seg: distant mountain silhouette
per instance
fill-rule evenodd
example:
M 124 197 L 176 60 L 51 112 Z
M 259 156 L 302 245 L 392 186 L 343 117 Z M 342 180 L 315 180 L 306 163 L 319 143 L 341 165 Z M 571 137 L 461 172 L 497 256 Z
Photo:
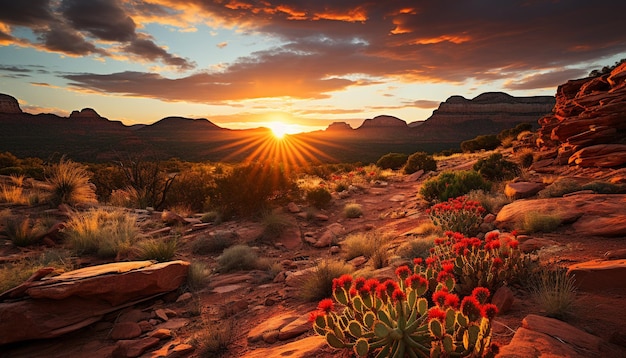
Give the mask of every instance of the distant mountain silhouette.
M 176 157 L 183 160 L 238 161 L 248 158 L 260 159 L 271 152 L 262 150 L 265 142 L 272 138 L 270 129 L 265 128 L 234 130 L 220 127 L 207 119 L 195 119 L 180 117 L 166 117 L 152 124 L 127 126 L 118 121 L 112 121 L 99 115 L 94 109 L 88 108 L 74 112 L 68 117 L 62 117 L 52 114 L 41 114 L 35 115 L 22 112 L 16 99 L 9 95 L 0 94 L 0 151 L 8 151 L 20 157 L 31 156 L 45 158 L 55 155 L 66 155 L 74 160 L 96 162 L 114 160 L 125 154 L 146 152 L 164 158 Z M 440 105 L 427 120 L 408 124 L 403 120 L 392 116 L 382 115 L 366 120 L 356 129 L 343 122 L 332 123 L 327 129 L 287 136 L 291 146 L 299 148 L 304 159 L 328 162 L 373 162 L 388 152 L 401 152 L 409 154 L 418 151 L 432 152 L 456 147 L 463 141 L 482 134 L 494 134 L 523 122 L 535 122 L 551 111 L 556 99 L 550 96 L 532 97 L 515 97 L 499 92 L 490 92 L 469 100 L 459 96 L 452 96 Z

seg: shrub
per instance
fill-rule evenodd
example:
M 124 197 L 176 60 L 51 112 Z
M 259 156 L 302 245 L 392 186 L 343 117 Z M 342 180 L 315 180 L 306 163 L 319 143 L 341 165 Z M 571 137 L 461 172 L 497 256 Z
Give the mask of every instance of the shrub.
M 460 233 L 447 231 L 444 237 L 436 239 L 434 249 L 430 256 L 424 260 L 416 260 L 416 271 L 423 273 L 431 281 L 432 286 L 449 276 L 455 280 L 457 292 L 463 296 L 469 294 L 474 288 L 482 286 L 494 291 L 505 282 L 510 283 L 516 282 L 528 274 L 531 262 L 529 256 L 521 252 L 518 248 L 519 243 L 513 234 L 501 234 L 495 230 L 485 235 L 484 241 L 475 237 L 469 238 Z
M 200 290 L 204 288 L 208 282 L 210 271 L 205 263 L 196 261 L 192 261 L 189 266 L 186 283 L 187 287 L 190 291 L 195 292 Z
M 0 203 L 7 203 L 17 205 L 27 205 L 30 203 L 28 197 L 24 193 L 23 186 L 8 185 L 2 184 L 0 187 Z
M 474 152 L 482 150 L 492 150 L 497 148 L 501 143 L 499 139 L 498 139 L 496 135 L 481 135 L 469 140 L 463 141 L 460 146 L 463 152 Z
M 318 187 L 306 193 L 306 201 L 311 205 L 318 209 L 326 208 L 329 204 L 332 198 L 330 192 L 326 189 L 322 187 Z
M 85 204 L 97 203 L 96 196 L 93 185 L 89 181 L 89 175 L 86 169 L 81 165 L 70 160 L 66 160 L 62 159 L 58 164 L 53 165 L 49 174 L 47 181 L 51 189 L 51 195 L 50 200 L 53 205 L 65 204 L 72 205 L 87 203 Z
M 192 245 L 192 251 L 194 254 L 203 255 L 211 254 L 220 253 L 225 249 L 233 245 L 234 241 L 233 236 L 228 232 L 216 232 L 212 235 L 201 236 L 194 241 Z
M 37 243 L 42 237 L 45 232 L 44 228 L 39 223 L 25 217 L 22 221 L 6 219 L 5 222 L 5 233 L 14 245 L 22 247 L 31 245 Z
M 232 318 L 227 320 L 221 320 L 218 322 L 205 323 L 204 327 L 198 335 L 191 340 L 192 344 L 197 347 L 201 357 L 219 357 L 226 353 L 230 344 L 235 340 L 235 323 Z
M 273 240 L 279 238 L 292 224 L 287 217 L 274 213 L 267 213 L 262 217 L 263 231 L 261 237 L 263 239 L 269 240 Z
M 501 192 L 495 194 L 487 192 L 483 190 L 473 190 L 468 193 L 468 199 L 478 201 L 482 207 L 483 207 L 489 212 L 495 214 L 499 212 L 502 207 L 510 203 L 511 199 L 509 198 Z
M 481 159 L 476 163 L 474 164 L 473 169 L 479 173 L 485 178 L 492 181 L 495 181 L 511 179 L 520 174 L 520 170 L 516 163 L 503 159 L 502 153 L 494 153 L 485 159 Z
M 224 219 L 230 218 L 236 215 L 243 216 L 255 215 L 268 210 L 271 202 L 287 196 L 294 189 L 295 184 L 282 168 L 276 164 L 255 162 L 236 166 L 230 172 L 215 178 L 215 185 L 210 194 L 211 205 L 221 212 Z
M 315 332 L 325 338 L 330 347 L 337 349 L 351 349 L 358 357 L 401 357 L 478 356 L 493 357 L 497 351 L 497 346 L 490 345 L 491 335 L 490 322 L 498 312 L 496 306 L 486 302 L 490 291 L 484 289 L 478 290 L 461 301 L 457 295 L 452 293 L 454 281 L 429 287 L 429 281 L 422 275 L 414 273 L 406 266 L 401 266 L 396 270 L 397 280 L 388 280 L 382 283 L 375 279 L 353 278 L 348 274 L 333 280 L 332 299 L 328 298 L 319 302 L 317 311 L 311 312 L 310 317 Z M 432 308 L 424 295 L 430 287 L 435 293 Z M 335 301 L 342 305 L 341 313 L 335 313 Z
M 123 175 L 123 188 L 133 188 L 133 192 L 136 196 L 136 200 L 137 206 L 141 208 L 152 207 L 161 210 L 166 202 L 167 195 L 177 175 L 168 172 L 163 162 L 159 161 L 156 157 L 149 160 L 141 154 L 122 160 L 119 167 Z
M 190 207 L 193 211 L 199 212 L 204 210 L 207 205 L 212 189 L 214 185 L 212 167 L 205 164 L 194 164 L 192 167 L 181 169 L 172 183 L 167 193 L 164 205 L 167 207 L 186 205 Z
M 417 152 L 410 155 L 407 160 L 406 164 L 403 169 L 405 174 L 411 174 L 416 172 L 419 170 L 424 170 L 424 172 L 433 171 L 437 170 L 437 163 L 435 159 L 430 155 L 424 152 Z
M 362 216 L 363 214 L 362 206 L 360 204 L 354 203 L 349 203 L 344 206 L 343 213 L 346 218 L 358 218 Z
M 376 251 L 383 249 L 387 250 L 387 240 L 381 233 L 375 231 L 365 232 L 350 234 L 340 243 L 343 250 L 345 259 L 350 260 L 359 256 L 364 256 L 368 258 L 372 257 Z
M 376 166 L 382 169 L 391 169 L 396 170 L 404 166 L 407 161 L 409 157 L 407 154 L 401 153 L 389 153 L 384 155 L 376 162 Z
M 561 223 L 562 219 L 558 213 L 548 214 L 541 213 L 536 211 L 528 211 L 530 212 L 525 212 L 521 226 L 524 231 L 530 233 L 542 232 L 546 233 L 555 231 Z
M 155 260 L 159 262 L 164 262 L 169 261 L 175 256 L 177 248 L 177 240 L 173 238 L 169 238 L 167 239 L 152 239 L 143 241 L 139 243 L 139 255 L 141 259 L 148 260 Z
M 430 253 L 430 249 L 434 247 L 434 238 L 430 237 L 425 238 L 414 238 L 409 240 L 405 242 L 399 247 L 397 251 L 398 255 L 405 259 L 411 260 L 415 258 L 420 258 L 424 259 L 428 257 Z
M 83 213 L 74 213 L 68 221 L 64 230 L 66 237 L 66 241 L 75 253 L 79 254 L 93 254 L 103 258 L 108 258 L 123 254 L 130 252 L 140 233 L 136 223 L 136 216 L 122 210 L 116 210 L 92 209 Z
M 515 138 L 521 133 L 526 131 L 530 131 L 534 128 L 532 123 L 520 123 L 513 128 L 502 130 L 497 136 L 498 139 L 503 140 L 507 138 Z
M 445 201 L 449 199 L 467 194 L 472 190 L 490 190 L 490 185 L 477 171 L 447 171 L 439 174 L 437 177 L 426 180 L 423 184 L 420 193 L 426 200 L 434 201 L 433 200 Z
M 574 179 L 568 178 L 559 178 L 544 189 L 539 192 L 538 195 L 540 198 L 561 197 L 566 194 L 582 190 L 582 186 L 579 182 Z
M 593 181 L 585 184 L 580 188 L 583 190 L 591 190 L 599 194 L 607 194 L 626 193 L 626 186 L 622 184 L 615 184 L 603 181 Z
M 217 260 L 219 272 L 225 273 L 237 271 L 251 270 L 257 268 L 258 261 L 258 257 L 255 251 L 250 247 L 246 245 L 234 245 L 224 250 L 221 256 L 219 256 Z
M 312 272 L 304 277 L 300 285 L 299 290 L 300 298 L 306 301 L 315 301 L 332 296 L 333 290 L 333 279 L 342 275 L 350 273 L 354 270 L 352 266 L 341 261 L 331 260 L 324 260 L 317 263 Z
M 545 312 L 547 316 L 559 319 L 565 318 L 571 311 L 575 299 L 576 293 L 575 280 L 573 276 L 567 276 L 567 269 L 562 268 L 552 269 L 543 268 L 531 282 L 531 292 L 533 297 L 537 303 Z
M 453 199 L 450 199 L 446 202 L 436 204 L 429 209 L 428 212 L 433 224 L 439 227 L 444 231 L 449 231 L 458 232 L 470 236 L 478 234 L 479 227 L 482 223 L 485 210 L 477 201 L 468 200 L 467 196 L 461 196 Z

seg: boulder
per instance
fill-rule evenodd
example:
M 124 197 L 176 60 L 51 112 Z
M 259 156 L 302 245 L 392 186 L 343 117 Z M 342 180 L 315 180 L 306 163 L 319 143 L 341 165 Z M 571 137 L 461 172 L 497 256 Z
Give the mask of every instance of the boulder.
M 157 295 L 177 289 L 186 278 L 189 262 L 177 261 L 155 264 L 149 261 L 117 263 L 84 268 L 53 277 L 31 282 L 29 287 L 18 294 L 10 295 L 4 294 L 0 297 L 0 301 L 12 298 L 12 300 L 0 303 L 0 345 L 15 342 L 34 339 L 52 338 L 87 326 L 100 320 L 104 315 L 152 298 Z M 133 328 L 124 332 L 134 331 L 133 336 L 137 331 L 136 323 L 130 319 L 124 323 L 133 324 Z
M 568 270 L 568 274 L 574 277 L 576 285 L 580 290 L 594 292 L 602 290 L 607 290 L 617 288 L 626 288 L 626 259 L 619 259 L 606 261 L 602 260 L 594 260 L 571 265 Z
M 519 199 L 527 198 L 535 195 L 545 187 L 542 183 L 524 182 L 514 182 L 512 183 L 507 183 L 505 187 L 505 195 L 510 198 Z

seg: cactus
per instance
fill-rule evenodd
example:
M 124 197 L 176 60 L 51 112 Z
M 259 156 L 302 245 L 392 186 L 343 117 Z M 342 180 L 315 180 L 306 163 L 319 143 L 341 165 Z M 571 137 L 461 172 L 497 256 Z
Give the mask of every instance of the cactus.
M 430 217 L 434 225 L 439 227 L 444 231 L 448 231 L 459 232 L 468 235 L 474 235 L 478 233 L 479 227 L 483 220 L 483 216 L 486 211 L 477 201 L 468 200 L 466 196 L 460 196 L 432 206 L 428 211 Z
M 317 334 L 325 337 L 329 346 L 336 349 L 350 349 L 359 357 L 367 356 L 400 358 L 409 357 L 437 357 L 441 356 L 478 357 L 491 357 L 495 355 L 497 346 L 490 344 L 491 338 L 490 320 L 497 311 L 493 305 L 482 301 L 486 289 L 477 291 L 476 295 L 465 297 L 460 305 L 458 296 L 454 292 L 454 279 L 450 278 L 443 282 L 437 283 L 433 295 L 436 299 L 432 308 L 425 296 L 429 288 L 429 280 L 422 274 L 416 273 L 407 266 L 401 266 L 396 271 L 397 280 L 378 281 L 374 279 L 354 278 L 347 274 L 333 280 L 333 299 L 322 300 L 318 306 L 318 310 L 311 313 L 310 319 Z M 334 300 L 342 306 L 341 310 L 335 308 Z
M 456 292 L 463 296 L 468 294 L 475 288 L 481 286 L 493 291 L 503 284 L 510 283 L 526 274 L 531 264 L 530 256 L 521 252 L 518 247 L 518 242 L 514 233 L 510 234 L 502 234 L 497 231 L 488 232 L 484 240 L 467 237 L 460 233 L 447 231 L 442 238 L 435 239 L 435 245 L 429 257 L 423 263 L 421 260 L 415 261 L 417 267 L 416 271 L 422 273 L 433 283 L 443 279 L 447 276 L 452 276 L 456 281 Z

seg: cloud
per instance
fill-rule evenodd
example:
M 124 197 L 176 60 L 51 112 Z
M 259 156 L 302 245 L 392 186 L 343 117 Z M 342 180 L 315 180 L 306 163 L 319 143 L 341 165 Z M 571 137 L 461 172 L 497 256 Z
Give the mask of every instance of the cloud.
M 74 29 L 86 32 L 93 36 L 102 40 L 120 42 L 132 41 L 136 37 L 135 32 L 136 25 L 132 18 L 127 15 L 120 2 L 116 0 L 92 0 L 88 1 L 80 0 L 64 0 L 60 9 L 65 19 L 71 24 Z
M 559 85 L 566 82 L 571 79 L 586 77 L 588 75 L 589 71 L 581 69 L 566 69 L 544 73 L 535 74 L 523 77 L 518 81 L 514 80 L 506 81 L 504 87 L 511 90 L 522 90 L 542 88 L 555 88 Z
M 227 47 L 228 43 L 226 42 L 220 42 L 220 43 L 216 45 L 219 48 L 223 48 Z
M 146 36 L 141 36 L 134 39 L 127 45 L 122 48 L 127 52 L 140 56 L 141 58 L 153 61 L 159 59 L 164 63 L 168 65 L 177 67 L 183 70 L 189 70 L 194 68 L 195 64 L 185 59 L 171 54 L 162 48 L 158 46 L 150 39 Z
M 47 31 L 37 30 L 39 39 L 43 42 L 43 45 L 47 50 L 59 52 L 70 55 L 79 56 L 94 54 L 107 55 L 107 52 L 86 41 L 84 37 L 78 32 L 59 23 L 53 23 Z
M 415 106 L 415 107 L 423 109 L 431 109 L 439 107 L 440 101 L 426 100 L 416 100 L 411 103 Z

